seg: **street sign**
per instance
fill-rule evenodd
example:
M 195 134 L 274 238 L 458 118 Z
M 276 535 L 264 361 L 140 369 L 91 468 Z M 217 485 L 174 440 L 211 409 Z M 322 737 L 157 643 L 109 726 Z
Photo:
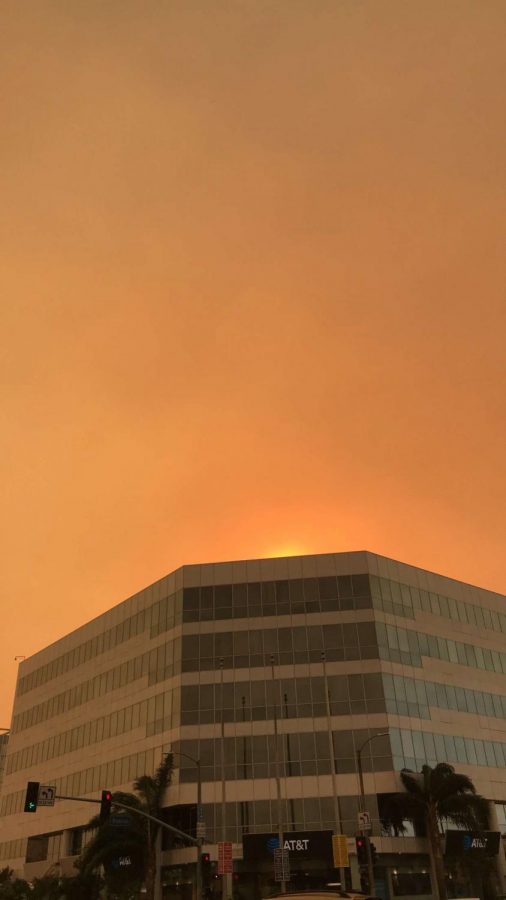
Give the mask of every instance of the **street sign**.
M 119 869 L 124 867 L 128 867 L 132 865 L 132 860 L 130 856 L 122 856 L 113 859 L 111 863 L 113 869 Z
M 196 826 L 196 837 L 199 838 L 205 838 L 206 834 L 206 825 L 204 821 L 202 821 L 198 820 Z
M 51 807 L 54 806 L 56 795 L 56 786 L 44 785 L 40 785 L 38 796 L 38 805 L 41 806 Z
M 286 849 L 282 849 L 278 848 L 274 849 L 273 855 L 274 859 L 274 876 L 276 881 L 281 882 L 286 882 L 290 880 L 290 868 L 289 851 Z
M 218 874 L 221 875 L 233 873 L 232 848 L 232 842 L 218 842 Z
M 130 817 L 125 815 L 114 815 L 110 817 L 110 824 L 114 826 L 123 827 L 128 826 L 131 822 Z
M 336 868 L 349 867 L 348 843 L 348 839 L 346 835 L 333 835 L 332 837 L 333 857 L 334 865 Z
M 369 811 L 358 812 L 357 821 L 358 819 L 358 828 L 362 831 L 371 831 L 371 817 Z

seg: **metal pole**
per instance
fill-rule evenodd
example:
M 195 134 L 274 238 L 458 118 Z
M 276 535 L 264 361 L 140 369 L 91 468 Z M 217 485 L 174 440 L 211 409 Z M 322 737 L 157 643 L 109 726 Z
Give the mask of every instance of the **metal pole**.
M 363 746 L 357 750 L 357 769 L 359 781 L 360 799 L 360 803 L 359 805 L 361 813 L 365 811 L 365 797 L 362 766 L 361 755 L 362 750 L 365 745 L 361 745 Z
M 196 900 L 201 900 L 202 894 L 202 850 L 203 838 L 198 836 L 198 828 L 200 820 L 200 814 L 202 806 L 202 793 L 201 764 L 200 759 L 196 759 L 185 752 L 171 750 L 171 755 L 181 757 L 187 759 L 194 764 L 197 770 L 197 806 L 196 845 L 197 849 L 196 870 Z
M 225 844 L 226 838 L 226 802 L 225 757 L 225 718 L 224 695 L 224 659 L 220 657 L 221 683 L 221 782 L 222 780 L 221 791 L 222 840 Z M 229 889 L 228 884 L 229 878 L 227 874 L 222 874 L 222 900 L 228 900 Z
M 365 812 L 365 795 L 363 775 L 362 759 L 361 755 L 364 748 L 368 744 L 373 740 L 379 737 L 387 736 L 389 732 L 383 732 L 371 736 L 358 748 L 356 753 L 357 765 L 357 770 L 359 782 L 360 794 L 360 808 L 361 812 Z M 363 827 L 360 831 L 365 840 L 367 859 L 367 863 L 369 886 L 369 892 L 374 893 L 375 882 L 371 848 L 369 835 Z
M 127 810 L 143 817 L 144 818 L 154 822 L 160 826 L 181 837 L 195 845 L 198 843 L 197 839 L 183 831 L 135 807 L 132 807 L 122 802 L 112 799 L 112 805 Z M 55 795 L 55 800 L 69 800 L 84 803 L 100 804 L 102 800 L 66 795 Z
M 144 811 L 113 799 L 113 805 L 125 810 L 132 812 L 148 820 L 183 838 L 197 846 L 197 852 L 199 853 L 201 844 L 201 840 L 192 836 L 145 812 Z M 66 795 L 56 795 L 54 799 L 63 800 L 68 800 L 100 804 L 102 801 L 89 798 L 78 797 Z M 155 879 L 155 893 L 157 889 Z
M 198 832 L 202 806 L 202 791 L 201 768 L 200 760 L 196 760 L 197 772 L 197 833 L 196 835 L 199 841 L 197 845 L 196 876 L 196 890 L 197 900 L 202 900 L 202 846 L 203 840 L 202 836 L 199 837 Z
M 161 900 L 162 894 L 161 871 L 161 858 L 162 836 L 162 832 L 159 828 L 155 843 L 155 870 L 154 893 L 154 900 Z
M 284 842 L 282 804 L 281 795 L 281 786 L 279 760 L 278 731 L 277 710 L 274 702 L 273 711 L 274 734 L 275 748 L 275 773 L 277 800 L 278 838 L 278 845 L 283 858 L 283 849 Z M 274 657 L 271 655 L 271 672 L 273 685 L 275 684 L 274 663 Z M 286 883 L 284 879 L 281 882 L 281 893 L 286 893 Z M 283 864 L 281 869 L 285 870 Z
M 334 807 L 334 815 L 337 833 L 342 835 L 342 822 L 340 806 L 340 800 L 337 789 L 337 777 L 334 740 L 332 727 L 330 693 L 328 682 L 326 659 L 325 650 L 322 654 L 326 708 L 327 723 L 332 780 L 332 788 Z M 340 865 L 339 870 L 341 882 L 340 886 L 342 891 L 345 890 L 346 878 L 345 868 Z
M 368 882 L 368 890 L 372 893 L 374 893 L 374 870 L 372 860 L 372 852 L 371 852 L 369 835 L 363 827 L 359 830 L 365 841 L 367 860 Z M 359 778 L 360 794 L 360 808 L 361 812 L 365 812 L 365 797 L 362 765 L 361 752 L 367 742 L 365 742 L 357 751 L 357 770 Z
M 293 798 L 287 799 L 285 806 L 285 823 L 287 826 L 288 831 L 290 824 L 293 831 L 295 829 L 295 815 Z M 286 733 L 286 773 L 289 778 L 293 775 L 291 753 L 290 734 Z M 288 706 L 288 694 L 285 692 L 283 696 L 285 719 L 289 719 Z M 290 810 L 290 820 L 288 817 L 288 807 Z

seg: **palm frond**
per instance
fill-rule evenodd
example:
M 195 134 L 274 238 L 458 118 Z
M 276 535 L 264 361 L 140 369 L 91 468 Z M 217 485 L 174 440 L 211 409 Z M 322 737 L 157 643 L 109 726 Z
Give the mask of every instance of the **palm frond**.
M 158 788 L 160 799 L 162 799 L 166 789 L 170 784 L 172 776 L 174 764 L 173 755 L 172 753 L 167 753 L 161 762 L 154 776 L 154 780 Z
M 459 794 L 463 794 L 476 795 L 476 789 L 471 779 L 466 775 L 453 772 L 445 777 L 439 778 L 433 786 L 433 794 L 437 802 L 442 802 L 447 798 Z
M 440 762 L 433 768 L 428 766 L 426 767 L 430 775 L 430 791 L 433 796 L 437 797 L 438 793 L 452 776 L 455 774 L 455 770 L 453 766 L 448 763 Z
M 96 838 L 86 846 L 80 856 L 79 865 L 80 870 L 86 873 L 93 872 L 116 856 L 120 856 L 137 853 L 142 846 L 143 842 L 139 840 L 139 835 L 135 832 L 125 833 L 128 829 L 122 828 L 121 833 L 116 829 L 114 833 L 110 830 L 98 834 Z
M 157 788 L 153 777 L 148 775 L 142 775 L 134 781 L 133 786 L 135 790 L 144 800 L 147 805 L 152 809 L 154 800 L 157 794 Z
M 169 752 L 162 760 L 158 768 L 153 776 L 143 775 L 136 779 L 134 783 L 134 788 L 144 799 L 148 808 L 155 814 L 161 807 L 166 789 L 170 785 L 173 769 L 173 755 Z
M 466 828 L 470 830 L 488 829 L 490 816 L 488 802 L 483 796 L 472 793 L 461 793 L 449 796 L 438 803 L 438 812 L 440 819 L 450 822 L 458 826 Z
M 395 833 L 401 834 L 406 832 L 405 822 L 409 822 L 415 824 L 423 823 L 425 815 L 425 803 L 421 797 L 407 793 L 393 794 L 383 806 L 381 819 L 384 825 L 391 826 Z
M 113 807 L 115 802 L 118 803 L 124 803 L 128 805 L 138 809 L 142 808 L 142 804 L 139 798 L 135 794 L 128 792 L 117 791 L 112 794 L 112 799 Z
M 135 808 L 141 808 L 142 804 L 137 796 L 131 793 L 118 791 L 113 793 L 112 798 L 112 811 L 114 814 L 115 808 L 114 802 L 123 803 Z M 95 814 L 84 827 L 84 831 L 92 831 L 101 828 L 103 826 L 100 820 L 100 814 Z M 121 807 L 117 807 L 117 811 L 121 811 Z
M 112 812 L 122 813 L 122 803 L 131 808 L 133 812 L 125 811 L 126 824 L 115 825 L 109 820 L 102 824 L 98 815 L 93 816 L 85 830 L 95 832 L 81 853 L 78 865 L 79 870 L 86 874 L 96 871 L 103 865 L 106 869 L 106 879 L 112 882 L 116 876 L 112 871 L 107 872 L 107 867 L 118 855 L 131 855 L 139 861 L 141 875 L 146 873 L 158 831 L 158 826 L 151 823 L 143 817 L 136 815 L 135 810 L 159 817 L 166 789 L 170 783 L 173 769 L 173 754 L 166 754 L 153 776 L 145 774 L 138 777 L 132 786 L 137 793 L 114 792 L 112 798 Z
M 407 808 L 408 794 L 393 794 L 384 801 L 381 813 L 381 821 L 384 828 L 388 830 L 391 828 L 396 836 L 403 834 L 407 831 L 405 821 L 409 818 L 407 814 Z
M 418 773 L 413 773 L 408 770 L 403 769 L 400 774 L 401 780 L 405 789 L 411 796 L 419 798 L 421 800 L 424 795 L 424 787 L 422 779 Z

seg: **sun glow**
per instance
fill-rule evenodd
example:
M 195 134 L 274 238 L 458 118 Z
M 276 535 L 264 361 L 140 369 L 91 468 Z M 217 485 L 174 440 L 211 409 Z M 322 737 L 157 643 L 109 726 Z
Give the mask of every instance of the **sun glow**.
M 305 555 L 311 552 L 303 543 L 292 542 L 268 548 L 265 552 L 265 558 L 276 558 L 291 557 Z

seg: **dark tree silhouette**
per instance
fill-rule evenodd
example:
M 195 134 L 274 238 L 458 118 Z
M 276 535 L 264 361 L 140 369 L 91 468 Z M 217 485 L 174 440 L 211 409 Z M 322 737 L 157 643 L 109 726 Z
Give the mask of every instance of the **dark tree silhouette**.
M 488 800 L 476 793 L 475 786 L 468 776 L 456 773 L 454 767 L 446 763 L 439 763 L 433 768 L 425 764 L 419 774 L 404 769 L 400 774 L 405 791 L 392 797 L 383 812 L 383 822 L 391 826 L 395 834 L 405 833 L 405 821 L 423 825 L 428 840 L 432 871 L 435 882 L 433 889 L 437 899 L 445 900 L 446 896 L 445 869 L 443 855 L 443 833 L 448 824 L 472 830 L 487 829 L 489 822 Z
M 116 826 L 111 820 L 101 824 L 97 815 L 86 826 L 95 833 L 82 852 L 78 865 L 83 873 L 95 872 L 103 865 L 107 882 L 116 893 L 124 894 L 127 886 L 139 885 L 144 881 L 146 889 L 146 900 L 153 900 L 156 874 L 156 845 L 159 829 L 158 825 L 133 812 L 125 812 L 128 825 Z M 134 793 L 113 792 L 112 809 L 115 813 L 114 803 L 123 803 L 157 818 L 161 818 L 165 793 L 170 783 L 173 769 L 173 756 L 169 753 L 164 758 L 154 775 L 142 775 L 133 783 Z M 119 861 L 129 859 L 129 864 L 123 867 Z M 116 806 L 117 811 L 123 815 L 121 808 Z

